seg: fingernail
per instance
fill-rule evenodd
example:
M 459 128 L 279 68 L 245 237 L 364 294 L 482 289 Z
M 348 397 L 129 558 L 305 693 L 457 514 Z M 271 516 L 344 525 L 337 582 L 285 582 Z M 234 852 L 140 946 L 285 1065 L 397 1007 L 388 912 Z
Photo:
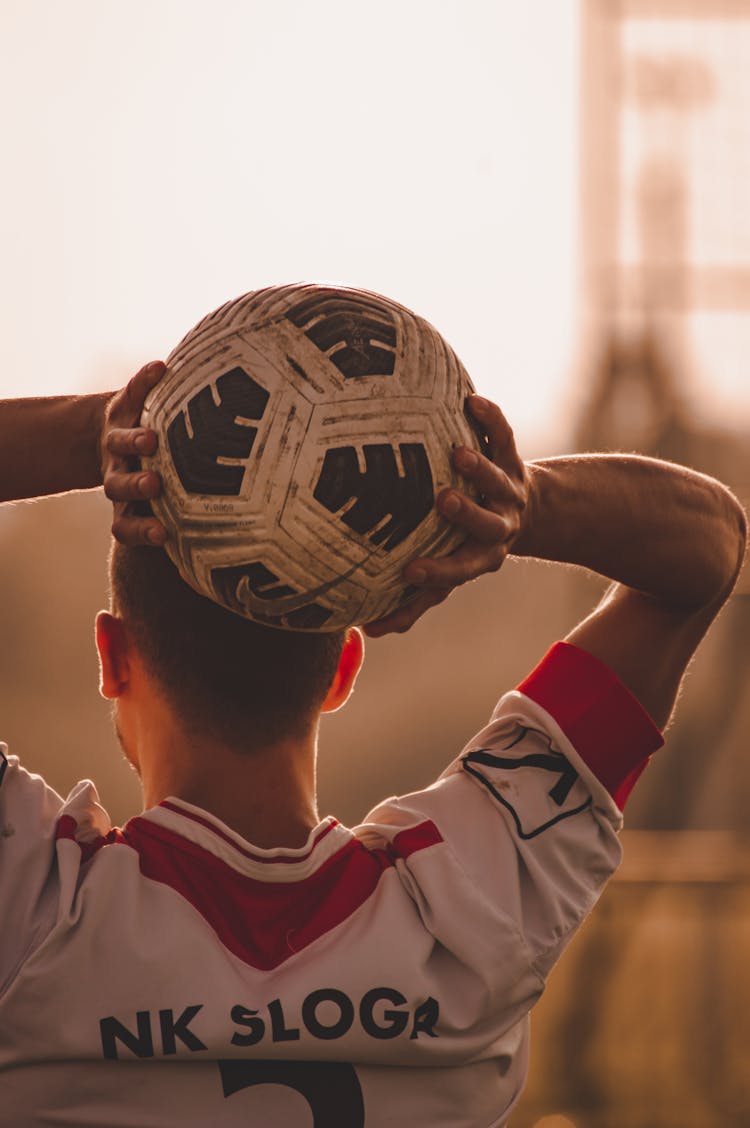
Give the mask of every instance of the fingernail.
M 450 493 L 442 501 L 442 509 L 444 513 L 450 516 L 454 516 L 459 512 L 461 505 L 460 500 L 456 494 Z
M 410 569 L 408 578 L 410 582 L 417 583 L 421 583 L 425 581 L 427 577 L 427 574 L 425 569 L 421 567 Z
M 474 395 L 471 402 L 471 408 L 473 412 L 480 415 L 484 414 L 488 411 L 490 406 L 489 401 L 480 396 Z
M 164 534 L 158 529 L 153 527 L 148 530 L 148 539 L 153 544 L 161 546 L 164 542 Z
M 144 433 L 140 433 L 135 439 L 135 446 L 138 451 L 145 451 L 149 444 L 149 436 Z
M 138 479 L 138 488 L 141 493 L 146 493 L 148 490 L 150 482 L 149 474 L 147 473 L 141 475 Z

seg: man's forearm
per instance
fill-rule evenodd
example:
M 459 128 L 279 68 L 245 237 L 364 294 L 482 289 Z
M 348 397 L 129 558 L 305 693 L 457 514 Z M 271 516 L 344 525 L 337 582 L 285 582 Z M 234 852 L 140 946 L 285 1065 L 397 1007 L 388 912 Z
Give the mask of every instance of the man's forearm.
M 37 497 L 79 489 L 94 488 L 102 484 L 99 439 L 106 406 L 112 392 L 80 396 L 62 396 L 0 401 L 0 501 Z
M 611 579 L 652 596 L 670 605 L 687 609 L 702 606 L 733 585 L 741 566 L 747 529 L 742 508 L 729 490 L 713 479 L 683 467 L 639 456 L 612 454 L 549 459 L 529 464 L 531 483 L 527 521 L 512 548 L 512 554 L 581 565 Z

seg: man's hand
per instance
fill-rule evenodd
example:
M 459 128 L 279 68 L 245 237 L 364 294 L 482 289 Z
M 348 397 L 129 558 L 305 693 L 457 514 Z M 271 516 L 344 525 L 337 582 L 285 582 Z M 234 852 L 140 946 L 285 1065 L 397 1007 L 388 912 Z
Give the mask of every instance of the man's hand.
M 366 625 L 363 631 L 372 638 L 391 632 L 404 633 L 431 607 L 445 600 L 455 587 L 488 572 L 496 572 L 503 564 L 524 523 L 529 495 L 529 472 L 517 452 L 512 430 L 498 406 L 477 396 L 468 398 L 469 409 L 487 437 L 490 458 L 461 446 L 453 451 L 453 463 L 463 477 L 473 483 L 483 500 L 483 504 L 479 504 L 460 491 L 449 489 L 442 490 L 437 499 L 438 510 L 449 522 L 466 530 L 467 540 L 450 555 L 438 558 L 417 558 L 404 569 L 404 579 L 408 584 L 424 587 L 424 591 L 407 604 L 388 615 Z
M 147 544 L 163 545 L 167 538 L 166 528 L 152 516 L 144 516 L 137 503 L 147 501 L 160 493 L 162 486 L 160 476 L 154 471 L 145 472 L 136 467 L 138 456 L 155 454 L 159 437 L 154 430 L 138 426 L 146 396 L 164 375 L 166 365 L 158 360 L 143 367 L 124 388 L 112 396 L 107 405 L 101 435 L 102 482 L 106 496 L 113 502 L 114 512 L 112 535 L 125 545 Z

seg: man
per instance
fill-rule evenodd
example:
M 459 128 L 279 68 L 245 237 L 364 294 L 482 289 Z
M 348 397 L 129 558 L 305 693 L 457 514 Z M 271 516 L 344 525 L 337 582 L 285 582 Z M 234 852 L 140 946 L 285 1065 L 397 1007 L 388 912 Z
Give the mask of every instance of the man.
M 473 396 L 469 406 L 487 438 L 489 459 L 458 448 L 455 465 L 485 499 L 482 507 L 452 489 L 437 498 L 441 513 L 468 533 L 463 547 L 448 559 L 412 561 L 404 576 L 423 591 L 413 602 L 364 630 L 370 637 L 407 628 L 458 584 L 500 567 L 508 553 L 582 565 L 614 581 L 600 605 L 545 657 L 431 788 L 380 805 L 353 831 L 318 815 L 314 790 L 318 715 L 344 704 L 362 663 L 362 633 L 310 637 L 263 629 L 213 605 L 183 584 L 162 549 L 166 531 L 138 505 L 161 489 L 158 475 L 131 470 L 136 455 L 155 451 L 156 434 L 138 426 L 143 401 L 165 370 L 158 362 L 143 369 L 117 394 L 0 403 L 0 498 L 9 500 L 101 485 L 114 503 L 111 610 L 96 617 L 102 693 L 113 701 L 118 738 L 143 781 L 144 813 L 113 830 L 90 782 L 79 784 L 65 802 L 13 757 L 3 757 L 0 790 L 0 1125 L 288 1125 L 444 1128 L 503 1125 L 520 1093 L 527 1068 L 529 1014 L 551 968 L 617 866 L 622 807 L 669 720 L 687 663 L 736 582 L 745 550 L 746 522 L 739 503 L 722 484 L 685 468 L 634 456 L 594 455 L 523 464 L 499 408 Z

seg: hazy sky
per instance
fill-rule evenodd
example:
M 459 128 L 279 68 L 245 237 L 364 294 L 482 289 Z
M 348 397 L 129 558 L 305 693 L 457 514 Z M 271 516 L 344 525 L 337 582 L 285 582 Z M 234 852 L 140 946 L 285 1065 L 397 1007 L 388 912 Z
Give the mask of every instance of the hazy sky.
M 114 388 L 143 360 L 164 355 L 201 316 L 231 297 L 266 284 L 304 279 L 336 281 L 382 291 L 428 317 L 452 343 L 480 389 L 499 398 L 522 435 L 537 435 L 553 424 L 571 364 L 576 308 L 577 36 L 575 0 L 381 0 L 375 5 L 346 1 L 254 0 L 4 0 L 0 14 L 0 95 L 4 107 L 0 285 L 4 317 L 0 396 Z
M 0 339 L 0 396 L 116 388 L 145 360 L 165 355 L 199 318 L 231 297 L 269 283 L 302 280 L 336 281 L 382 291 L 431 320 L 453 344 L 481 390 L 502 402 L 528 456 L 541 453 L 568 424 L 569 408 L 582 389 L 578 190 L 579 13 L 577 0 L 327 0 L 211 0 L 4 0 L 0 9 L 0 94 L 4 111 L 0 228 L 3 329 Z M 729 412 L 744 384 L 744 348 L 728 377 L 712 371 L 712 403 Z

